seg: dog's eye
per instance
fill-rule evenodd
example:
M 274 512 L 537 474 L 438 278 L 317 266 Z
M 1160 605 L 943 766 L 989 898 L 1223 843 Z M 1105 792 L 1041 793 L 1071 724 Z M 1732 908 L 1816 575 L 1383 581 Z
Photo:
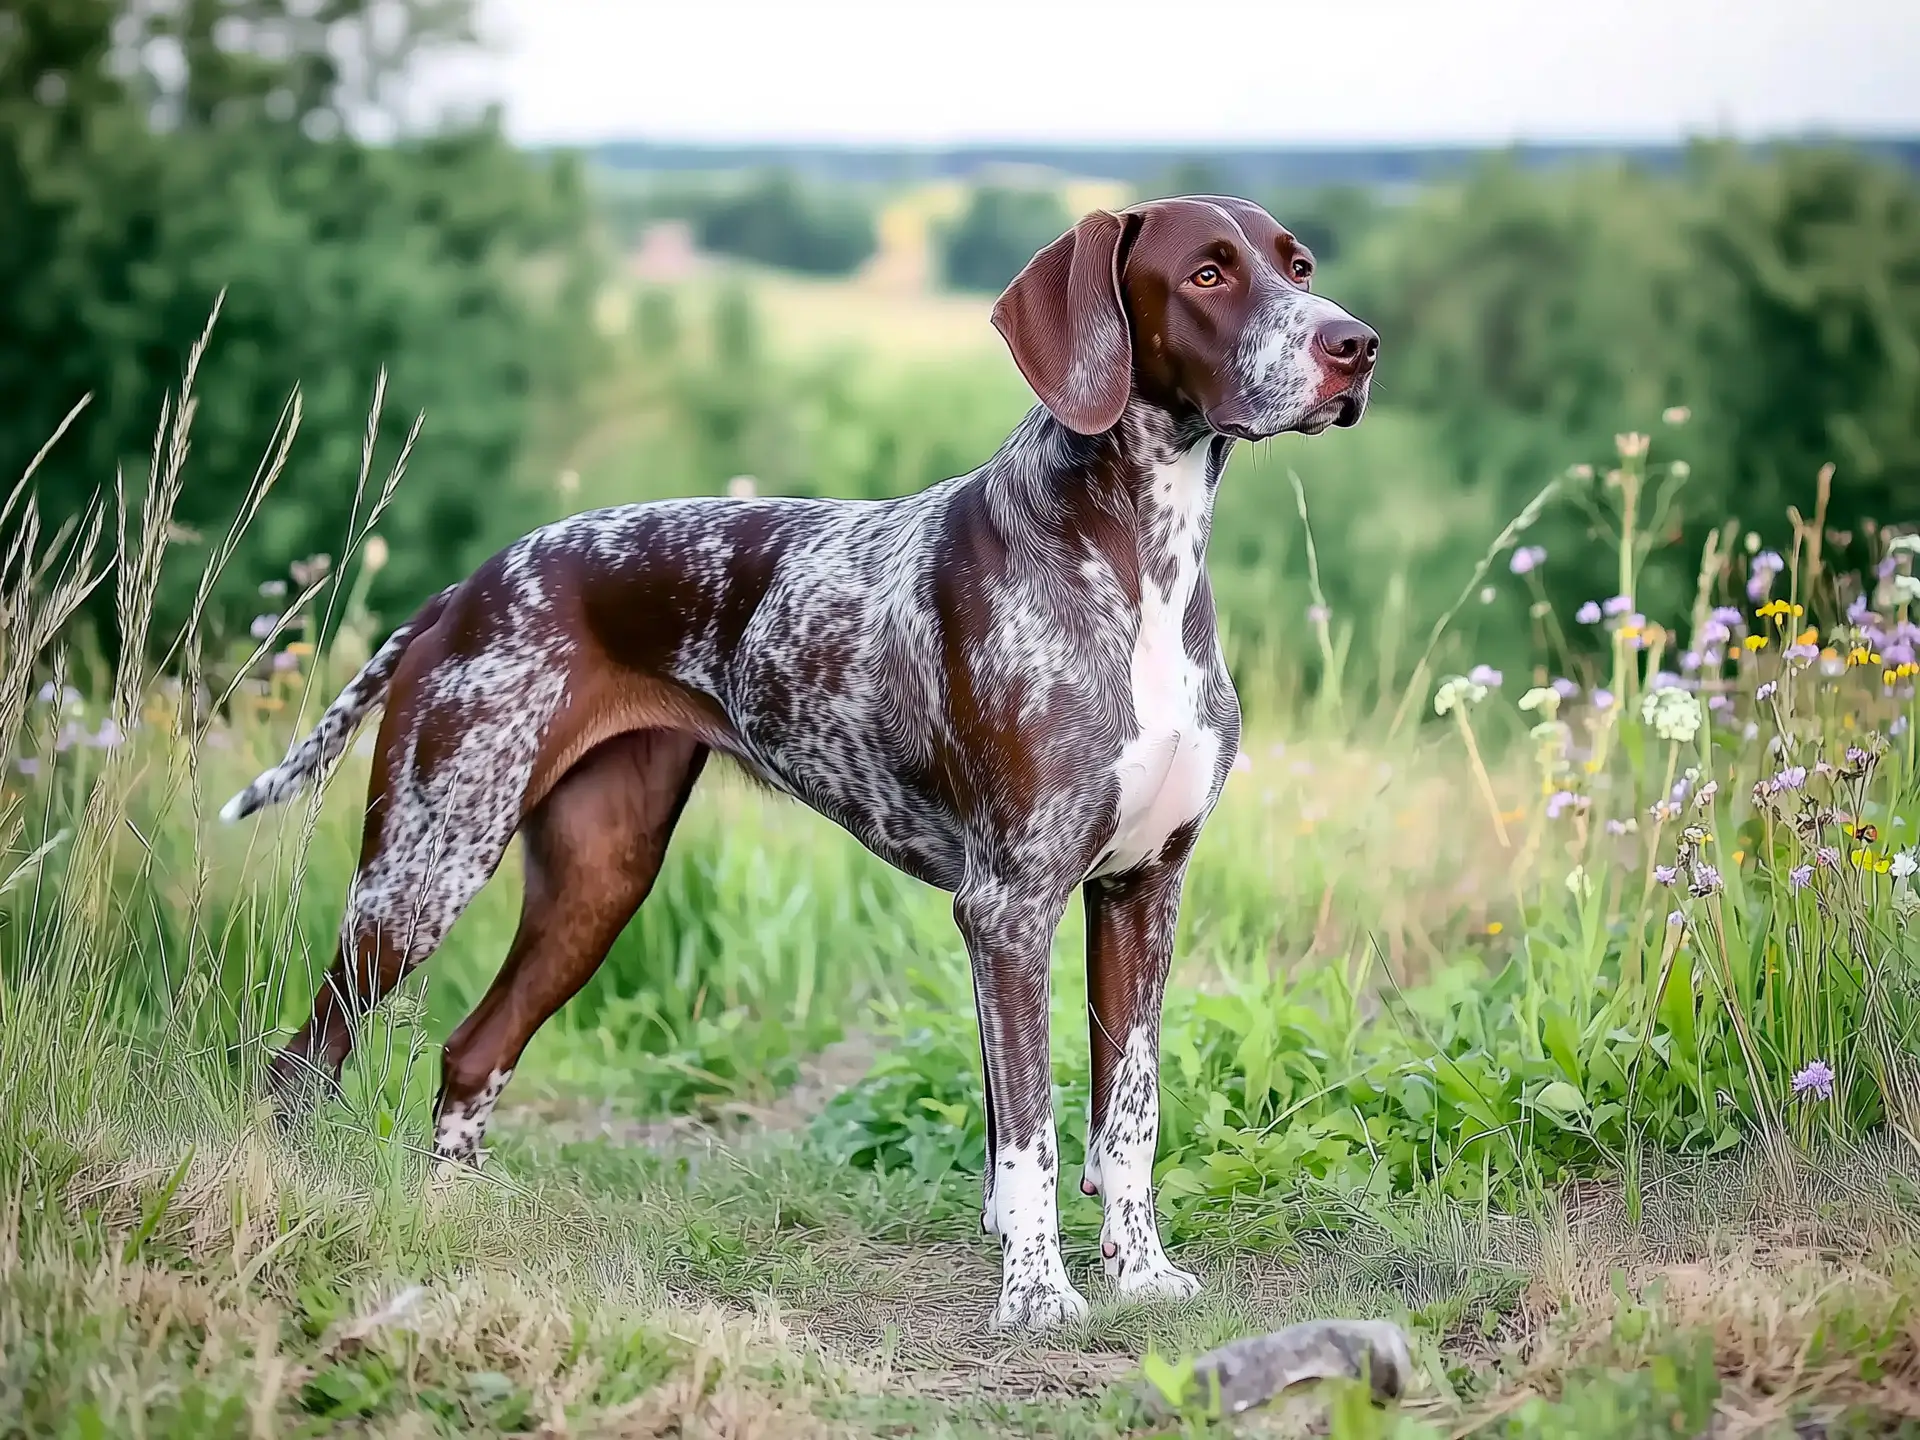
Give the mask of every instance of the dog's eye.
M 1200 288 L 1212 288 L 1218 286 L 1222 281 L 1223 277 L 1219 268 L 1213 265 L 1208 265 L 1202 267 L 1190 277 L 1190 283 Z
M 1311 277 L 1314 267 L 1312 261 L 1304 257 L 1298 257 L 1293 260 L 1291 267 L 1292 273 L 1295 279 L 1304 283 Z

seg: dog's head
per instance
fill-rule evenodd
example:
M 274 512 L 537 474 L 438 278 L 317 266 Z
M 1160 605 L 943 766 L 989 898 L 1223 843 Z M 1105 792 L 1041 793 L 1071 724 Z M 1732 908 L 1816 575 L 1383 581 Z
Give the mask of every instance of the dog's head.
M 1037 254 L 999 299 L 992 317 L 1025 377 L 1054 416 L 1077 433 L 1096 434 L 1114 426 L 1132 394 L 1182 417 L 1198 416 L 1213 432 L 1246 439 L 1356 424 L 1365 408 L 1378 346 L 1376 332 L 1310 289 L 1315 262 L 1307 248 L 1256 204 L 1225 197 L 1187 197 L 1147 203 L 1118 213 L 1095 212 Z

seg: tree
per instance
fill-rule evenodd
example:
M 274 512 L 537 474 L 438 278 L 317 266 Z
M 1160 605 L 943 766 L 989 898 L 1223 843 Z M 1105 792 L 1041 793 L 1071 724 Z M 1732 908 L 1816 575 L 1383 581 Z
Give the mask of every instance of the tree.
M 851 273 L 877 249 L 877 233 L 871 207 L 850 195 L 805 188 L 787 171 L 775 170 L 761 173 L 740 189 L 723 191 L 705 201 L 696 215 L 696 230 L 700 243 L 710 250 L 805 273 L 835 275 Z
M 1052 190 L 985 186 L 975 190 L 964 213 L 939 236 L 941 272 L 949 287 L 968 290 L 998 291 L 1013 279 L 1035 253 L 1070 228 L 1072 221 L 1059 197 Z
M 348 133 L 349 117 L 377 125 L 395 76 L 421 46 L 447 43 L 463 32 L 465 5 L 354 0 L 197 0 L 164 8 L 131 0 L 0 0 L 0 375 L 0 469 L 16 475 L 82 393 L 97 400 L 42 471 L 42 501 L 57 518 L 123 471 L 137 490 L 162 394 L 177 385 L 182 357 L 222 291 L 223 316 L 200 381 L 190 479 L 177 516 L 188 532 L 224 530 L 293 386 L 303 386 L 305 419 L 284 478 L 229 579 L 230 613 L 243 618 L 241 594 L 309 552 L 337 550 L 346 531 L 368 402 L 381 366 L 393 375 L 382 448 L 391 457 L 417 409 L 428 411 L 426 432 L 385 530 L 393 556 L 375 602 L 405 609 L 538 516 L 513 483 L 535 409 L 581 374 L 590 280 L 583 185 L 570 161 L 535 162 L 513 150 L 491 120 L 375 146 Z M 163 587 L 163 614 L 180 600 L 200 559 L 187 544 Z

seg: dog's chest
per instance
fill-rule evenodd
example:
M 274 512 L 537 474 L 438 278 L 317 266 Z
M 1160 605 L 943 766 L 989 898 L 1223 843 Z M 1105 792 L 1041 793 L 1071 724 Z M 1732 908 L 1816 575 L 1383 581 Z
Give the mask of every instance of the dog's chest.
M 1207 666 L 1188 651 L 1185 616 L 1199 580 L 1209 498 L 1203 453 L 1177 461 L 1157 473 L 1141 582 L 1140 622 L 1130 656 L 1129 681 L 1134 726 L 1113 767 L 1118 788 L 1114 830 L 1092 874 L 1120 874 L 1159 854 L 1175 831 L 1206 814 L 1218 784 L 1222 735 L 1207 706 Z

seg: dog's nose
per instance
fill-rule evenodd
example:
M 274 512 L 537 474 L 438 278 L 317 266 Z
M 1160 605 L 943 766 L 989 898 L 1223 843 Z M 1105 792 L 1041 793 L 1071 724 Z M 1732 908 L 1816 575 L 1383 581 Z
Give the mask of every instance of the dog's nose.
M 1365 374 L 1374 367 L 1379 347 L 1379 337 L 1371 327 L 1348 315 L 1323 324 L 1316 333 L 1316 343 L 1333 368 L 1355 376 Z

